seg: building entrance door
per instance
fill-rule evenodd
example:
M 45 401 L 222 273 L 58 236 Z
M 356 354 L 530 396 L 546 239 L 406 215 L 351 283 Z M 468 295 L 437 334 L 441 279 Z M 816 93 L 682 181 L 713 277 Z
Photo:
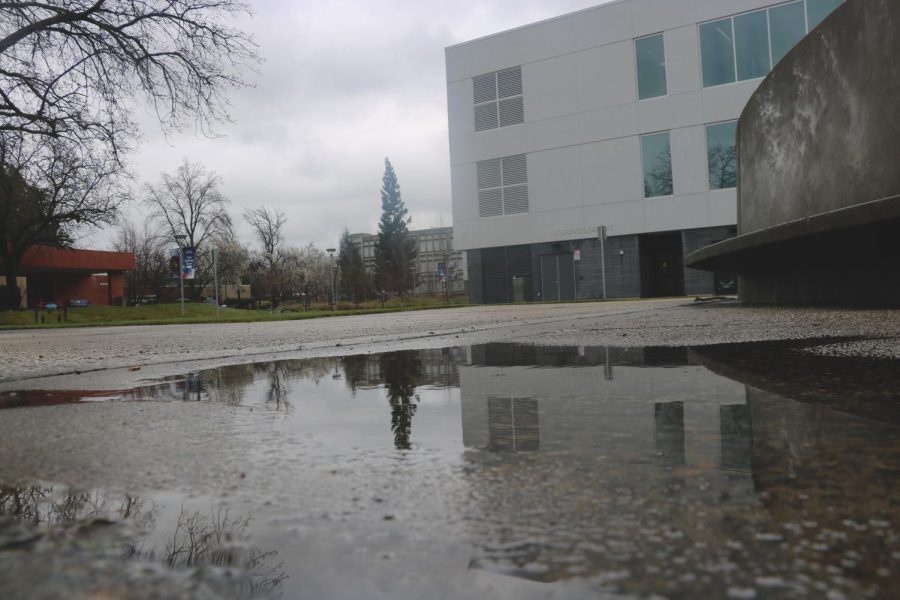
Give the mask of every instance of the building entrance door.
M 542 297 L 543 301 L 574 301 L 576 296 L 574 266 L 574 258 L 572 253 L 566 254 L 541 255 L 541 275 Z
M 682 237 L 680 232 L 674 233 L 643 235 L 639 237 L 642 297 L 650 297 L 679 296 L 684 294 L 684 275 Z

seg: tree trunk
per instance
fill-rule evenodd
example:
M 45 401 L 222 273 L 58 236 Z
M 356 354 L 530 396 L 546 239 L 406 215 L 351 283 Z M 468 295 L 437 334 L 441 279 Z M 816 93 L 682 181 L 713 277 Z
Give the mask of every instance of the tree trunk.
M 4 258 L 4 270 L 6 282 L 5 293 L 2 302 L 3 308 L 10 310 L 17 310 L 21 304 L 21 294 L 17 284 L 17 266 L 14 260 L 8 257 Z

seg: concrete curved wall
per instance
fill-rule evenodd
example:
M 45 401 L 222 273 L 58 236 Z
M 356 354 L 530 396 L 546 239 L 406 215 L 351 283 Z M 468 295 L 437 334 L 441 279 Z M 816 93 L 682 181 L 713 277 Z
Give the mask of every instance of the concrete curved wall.
M 773 70 L 749 101 L 739 121 L 739 219 L 741 234 L 830 211 L 900 194 L 900 110 L 900 3 L 896 0 L 849 0 L 812 32 Z
M 900 306 L 900 94 L 900 0 L 848 0 L 807 36 L 775 67 L 750 99 L 738 122 L 738 237 L 699 250 L 686 258 L 687 267 L 740 273 L 739 297 L 744 301 L 766 303 L 816 303 Z

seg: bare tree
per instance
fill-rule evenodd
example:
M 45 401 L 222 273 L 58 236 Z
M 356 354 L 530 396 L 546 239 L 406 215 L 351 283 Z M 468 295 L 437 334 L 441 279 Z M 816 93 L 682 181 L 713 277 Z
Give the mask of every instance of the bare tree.
M 225 24 L 250 9 L 243 0 L 53 0 L 0 2 L 0 129 L 69 140 L 83 146 L 102 146 L 119 161 L 138 130 L 130 115 L 134 102 L 150 102 L 165 132 L 178 129 L 195 120 L 199 131 L 210 132 L 213 123 L 228 120 L 226 89 L 247 84 L 240 75 L 258 64 L 255 44 L 250 36 Z
M 18 307 L 20 299 L 16 278 L 23 255 L 35 244 L 71 246 L 81 228 L 114 223 L 119 207 L 130 198 L 118 161 L 112 155 L 87 151 L 81 147 L 50 138 L 37 138 L 23 134 L 0 131 L 0 255 L 6 280 L 6 292 L 3 305 L 10 309 Z
M 265 264 L 267 285 L 273 308 L 277 303 L 278 289 L 278 268 L 280 260 L 279 251 L 283 238 L 282 229 L 287 220 L 283 212 L 267 207 L 259 207 L 245 210 L 243 214 L 245 220 L 253 230 L 262 247 L 262 260 Z
M 130 304 L 135 304 L 150 288 L 158 297 L 162 287 L 168 284 L 170 277 L 170 272 L 166 248 L 165 237 L 161 236 L 158 231 L 154 231 L 149 222 L 145 222 L 142 229 L 138 229 L 134 224 L 127 222 L 120 225 L 117 238 L 114 243 L 114 247 L 117 251 L 134 253 L 135 259 L 135 271 L 125 273 L 126 293 Z
M 216 173 L 206 170 L 202 165 L 185 160 L 174 175 L 163 173 L 158 184 L 145 186 L 145 203 L 151 208 L 151 218 L 160 225 L 169 239 L 175 239 L 176 235 L 182 234 L 186 236 L 186 245 L 194 248 L 198 270 L 198 277 L 191 281 L 191 297 L 197 287 L 202 288 L 210 280 L 211 250 L 214 241 L 230 239 L 232 235 L 232 222 L 226 208 L 230 201 L 218 190 L 222 180 Z
M 266 207 L 245 210 L 243 214 L 245 220 L 253 229 L 262 246 L 264 255 L 268 257 L 276 257 L 279 247 L 283 240 L 282 228 L 286 222 L 286 217 L 282 211 Z
M 242 277 L 250 261 L 250 254 L 246 246 L 236 238 L 217 239 L 215 245 L 218 257 L 219 283 L 226 285 L 224 297 L 227 301 L 228 295 L 228 285 L 237 286 L 237 300 L 240 305 L 241 297 L 240 285 L 242 281 Z

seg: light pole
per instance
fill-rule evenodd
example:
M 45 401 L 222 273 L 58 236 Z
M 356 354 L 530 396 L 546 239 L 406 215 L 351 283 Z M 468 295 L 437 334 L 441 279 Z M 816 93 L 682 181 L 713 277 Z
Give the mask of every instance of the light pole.
M 334 311 L 336 308 L 336 273 L 337 269 L 334 263 L 334 254 L 336 250 L 335 248 L 327 248 L 326 250 L 330 257 L 331 262 L 332 278 L 331 310 Z
M 184 258 L 183 251 L 183 243 L 187 237 L 185 234 L 175 234 L 174 237 L 178 245 L 179 257 L 179 270 L 178 277 L 179 277 L 180 289 L 181 316 L 185 316 L 184 297 L 184 267 L 183 262 Z

